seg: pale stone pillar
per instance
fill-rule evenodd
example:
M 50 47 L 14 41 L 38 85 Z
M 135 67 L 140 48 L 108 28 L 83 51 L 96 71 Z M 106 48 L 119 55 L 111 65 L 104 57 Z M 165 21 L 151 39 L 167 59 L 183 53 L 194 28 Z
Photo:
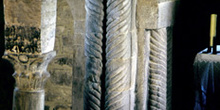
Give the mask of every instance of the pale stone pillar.
M 174 20 L 176 5 L 179 2 L 176 0 L 138 0 L 137 5 L 137 13 L 138 47 L 138 67 L 136 93 L 136 109 L 140 110 L 151 109 L 161 109 L 165 110 L 166 109 L 171 110 L 172 74 L 171 68 L 172 70 L 172 35 L 169 27 L 172 27 Z M 167 32 L 168 27 L 169 31 Z
M 14 90 L 13 105 L 13 110 L 44 110 L 44 99 L 45 95 L 44 90 L 44 85 L 47 78 L 51 75 L 47 71 L 47 67 L 49 63 L 56 54 L 54 50 L 53 52 L 55 39 L 56 15 L 56 6 L 57 0 L 4 0 L 5 22 L 5 53 L 3 57 L 11 62 L 14 66 L 15 72 L 13 75 L 16 81 L 16 86 Z

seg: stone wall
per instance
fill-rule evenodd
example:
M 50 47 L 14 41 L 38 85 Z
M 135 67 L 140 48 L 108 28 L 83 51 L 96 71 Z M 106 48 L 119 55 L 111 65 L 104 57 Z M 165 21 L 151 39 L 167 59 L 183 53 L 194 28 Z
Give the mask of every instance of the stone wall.
M 55 50 L 57 53 L 56 57 L 53 60 L 48 67 L 48 70 L 51 75 L 47 82 L 45 86 L 46 93 L 45 102 L 45 109 L 48 110 L 61 110 L 59 109 L 66 110 L 71 110 L 72 96 L 72 72 L 73 60 L 72 56 L 74 53 L 73 46 L 74 40 L 75 42 L 73 35 L 73 17 L 71 11 L 71 9 L 66 0 L 58 0 L 57 3 L 57 18 L 56 31 Z
M 74 41 L 73 45 L 74 44 L 72 48 L 74 53 L 73 54 L 73 61 L 72 84 L 72 110 L 83 110 L 83 97 L 84 83 L 85 67 L 85 63 L 84 46 L 85 28 L 85 18 L 86 14 L 85 7 L 85 1 L 83 0 L 67 0 L 68 3 L 71 7 L 73 17 L 74 21 Z

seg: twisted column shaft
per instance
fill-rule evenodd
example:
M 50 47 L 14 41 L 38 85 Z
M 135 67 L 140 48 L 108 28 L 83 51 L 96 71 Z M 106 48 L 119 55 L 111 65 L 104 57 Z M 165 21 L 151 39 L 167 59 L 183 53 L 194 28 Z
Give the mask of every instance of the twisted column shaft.
M 86 4 L 85 9 L 86 7 L 86 30 L 85 45 L 86 65 L 86 75 L 84 93 L 84 110 L 100 110 L 101 104 L 101 81 L 100 76 L 101 78 L 103 64 L 102 63 L 102 44 L 103 32 L 103 28 L 102 30 L 103 23 L 102 23 L 104 15 L 103 8 L 103 0 L 85 0 Z
M 130 61 L 131 53 L 131 33 L 129 33 L 131 28 L 131 5 L 132 1 L 130 0 L 108 0 L 107 3 L 107 32 L 106 39 L 107 37 L 106 46 L 106 57 L 107 61 L 106 66 L 106 73 L 105 82 L 106 80 L 105 86 L 106 90 L 105 97 L 105 109 L 108 110 L 124 109 L 128 110 L 130 109 L 129 105 L 131 104 L 131 97 L 129 92 L 131 80 L 131 59 Z
M 151 31 L 150 44 L 150 54 L 149 73 L 149 97 L 148 101 L 149 105 L 148 106 L 150 110 L 166 110 L 166 104 L 167 82 L 167 33 L 166 28 L 161 28 L 163 29 L 153 30 Z

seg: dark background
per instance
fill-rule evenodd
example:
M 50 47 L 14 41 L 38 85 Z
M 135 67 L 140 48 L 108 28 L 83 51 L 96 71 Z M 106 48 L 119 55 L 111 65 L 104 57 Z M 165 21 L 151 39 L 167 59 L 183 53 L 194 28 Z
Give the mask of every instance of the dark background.
M 192 110 L 194 105 L 194 83 L 193 62 L 195 57 L 198 52 L 208 47 L 209 43 L 210 18 L 211 13 L 215 13 L 219 15 L 217 21 L 218 21 L 217 26 L 217 44 L 220 44 L 220 0 L 181 0 L 178 12 L 176 18 L 176 22 L 174 26 L 173 59 L 173 110 Z
M 12 99 L 14 86 L 14 82 L 15 82 L 12 76 L 14 70 L 13 69 L 12 65 L 7 61 L 1 58 L 3 54 L 4 50 L 4 22 L 3 5 L 3 0 L 0 0 L 0 110 L 12 110 Z
M 194 83 L 193 63 L 196 53 L 202 50 L 208 46 L 209 42 L 209 36 L 210 14 L 215 13 L 219 15 L 218 20 L 220 21 L 220 1 L 214 0 L 181 0 L 179 7 L 178 13 L 176 15 L 176 21 L 174 26 L 173 49 L 173 102 L 172 107 L 173 105 L 173 110 L 192 110 L 194 105 L 194 86 L 193 81 Z M 3 0 L 0 0 L 0 110 L 12 110 L 12 100 L 14 84 L 14 80 L 12 76 L 13 72 L 13 69 L 10 63 L 5 60 L 1 59 L 4 49 L 4 23 L 3 4 Z M 220 44 L 220 40 L 218 35 L 220 35 L 220 23 L 218 21 L 217 29 L 218 44 Z

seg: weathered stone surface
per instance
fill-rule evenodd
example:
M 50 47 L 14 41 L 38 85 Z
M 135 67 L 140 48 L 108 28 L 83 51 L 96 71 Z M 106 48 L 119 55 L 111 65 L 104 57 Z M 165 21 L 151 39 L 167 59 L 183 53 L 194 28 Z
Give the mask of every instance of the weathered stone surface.
M 159 1 L 151 0 L 139 0 L 137 6 L 137 23 L 138 27 L 148 29 L 152 29 L 165 28 L 170 26 L 173 25 L 174 22 L 175 12 L 176 7 L 179 1 L 177 0 L 157 0 Z
M 16 83 L 16 87 L 14 91 L 14 95 L 13 110 L 30 110 L 28 109 L 35 110 L 43 110 L 44 108 L 44 85 L 47 79 L 50 75 L 46 70 L 49 63 L 56 54 L 54 51 L 49 53 L 40 55 L 18 54 L 20 55 L 14 54 L 6 54 L 2 57 L 10 61 L 14 66 L 15 71 L 13 75 L 15 79 Z
M 32 53 L 37 54 L 41 52 L 40 33 L 41 35 L 41 2 L 39 1 L 33 1 L 27 2 L 22 0 L 18 1 L 14 1 L 4 0 L 4 5 L 5 5 L 4 9 L 5 15 L 5 48 L 5 52 L 10 53 Z
M 57 1 L 55 0 L 30 0 L 32 1 L 26 0 L 22 0 L 14 1 L 4 0 L 5 10 L 5 21 L 6 33 L 12 33 L 8 35 L 14 39 L 9 41 L 11 42 L 6 44 L 13 45 L 12 50 L 11 48 L 7 51 L 6 52 L 18 53 L 22 52 L 31 51 L 31 53 L 35 53 L 36 50 L 41 51 L 36 53 L 47 53 L 51 51 L 53 51 L 54 47 L 55 38 L 56 16 Z M 26 48 L 29 47 L 27 46 L 33 45 L 31 41 L 36 41 L 36 45 L 35 49 Z M 34 30 L 38 32 L 34 35 L 33 36 L 32 30 Z M 17 44 L 15 43 L 21 43 L 18 45 L 14 45 L 12 44 Z M 10 32 L 10 31 L 14 31 L 15 32 Z M 6 38 L 7 40 L 7 35 Z M 21 41 L 18 40 L 20 39 Z
M 20 26 L 27 26 L 39 28 L 41 27 L 41 6 L 42 2 L 38 0 L 32 0 L 28 2 L 25 1 L 27 0 L 4 0 L 4 5 L 5 5 L 4 9 L 5 17 L 5 25 L 13 26 L 11 25 Z
M 74 42 L 77 42 L 74 37 L 74 21 L 71 9 L 72 6 L 69 5 L 66 0 L 58 0 L 57 3 L 57 17 L 56 30 L 55 49 L 57 53 L 57 55 L 54 59 L 50 64 L 47 71 L 51 72 L 51 76 L 48 80 L 45 86 L 45 94 L 46 92 L 45 99 L 45 106 L 46 106 L 48 110 L 63 110 L 61 109 L 67 110 L 71 109 L 72 105 L 72 74 L 73 56 L 74 50 L 73 48 Z
M 49 63 L 56 54 L 54 50 L 55 35 L 56 19 L 57 0 L 12 0 L 14 1 L 8 0 L 4 0 L 5 12 L 5 45 L 6 49 L 5 53 L 3 57 L 11 62 L 14 66 L 15 72 L 13 75 L 16 81 L 16 88 L 14 92 L 14 105 L 13 109 L 17 110 L 24 110 L 28 109 L 35 110 L 43 110 L 44 108 L 44 92 L 42 93 L 43 95 L 39 96 L 39 101 L 37 98 L 38 91 L 44 91 L 44 85 L 47 79 L 50 75 L 47 71 L 47 67 Z M 27 93 L 23 93 L 24 90 Z

